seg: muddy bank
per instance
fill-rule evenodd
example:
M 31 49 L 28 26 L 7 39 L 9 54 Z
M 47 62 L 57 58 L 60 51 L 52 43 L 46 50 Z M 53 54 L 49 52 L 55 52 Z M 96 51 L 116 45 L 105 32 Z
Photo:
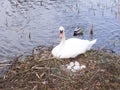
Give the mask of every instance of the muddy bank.
M 0 79 L 0 89 L 9 90 L 119 90 L 120 86 L 120 58 L 119 56 L 107 51 L 107 52 L 103 50 L 93 50 L 89 51 L 83 55 L 81 55 L 74 59 L 66 59 L 60 60 L 62 59 L 56 59 L 52 57 L 51 52 L 51 47 L 45 47 L 41 46 L 39 47 L 38 47 L 33 50 L 33 54 L 28 56 L 24 58 L 21 57 L 23 56 L 17 57 L 9 64 L 11 64 L 9 67 L 9 68 Z M 62 68 L 60 67 L 67 64 L 72 61 L 77 61 L 81 64 L 87 65 L 86 66 L 86 68 L 81 70 L 77 72 L 72 72 Z

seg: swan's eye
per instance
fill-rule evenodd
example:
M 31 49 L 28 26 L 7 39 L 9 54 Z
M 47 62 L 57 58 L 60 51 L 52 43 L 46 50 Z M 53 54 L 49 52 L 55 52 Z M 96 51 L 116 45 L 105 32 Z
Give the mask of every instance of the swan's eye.
M 60 31 L 60 33 L 63 33 L 63 31 Z

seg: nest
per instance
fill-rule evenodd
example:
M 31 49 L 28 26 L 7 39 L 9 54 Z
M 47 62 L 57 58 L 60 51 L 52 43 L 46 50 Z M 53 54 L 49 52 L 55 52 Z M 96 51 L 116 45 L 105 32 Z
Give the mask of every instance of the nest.
M 51 56 L 51 47 L 47 47 L 41 46 L 38 47 L 33 49 L 33 54 L 25 57 L 24 60 L 20 57 L 15 57 L 15 59 L 9 64 L 11 64 L 8 69 L 0 79 L 0 89 L 11 90 L 119 90 L 120 86 L 120 67 L 119 56 L 111 53 L 110 52 L 106 52 L 102 50 L 92 50 L 87 52 L 83 55 L 81 55 L 73 59 L 57 59 Z M 82 64 L 86 65 L 86 68 L 77 72 L 71 72 L 65 69 L 61 68 L 62 66 L 67 64 L 71 62 L 72 61 L 77 61 L 81 64 Z

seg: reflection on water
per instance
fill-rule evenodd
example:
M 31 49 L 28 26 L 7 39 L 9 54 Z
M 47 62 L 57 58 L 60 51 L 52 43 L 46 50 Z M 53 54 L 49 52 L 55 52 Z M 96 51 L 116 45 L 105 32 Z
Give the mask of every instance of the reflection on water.
M 119 21 L 120 21 L 120 0 L 119 0 L 118 5 L 119 3 L 118 8 L 118 12 L 117 13 Z
M 40 45 L 50 45 L 57 44 L 59 41 L 58 32 L 58 28 L 61 24 L 65 27 L 66 31 L 66 36 L 67 38 L 74 37 L 73 34 L 74 29 L 78 26 L 84 30 L 84 35 L 82 36 L 76 36 L 79 38 L 87 39 L 91 39 L 98 38 L 98 40 L 94 48 L 105 48 L 114 50 L 116 53 L 120 53 L 120 34 L 119 36 L 120 30 L 120 1 L 118 0 L 104 0 L 104 2 L 100 0 L 0 0 L 0 18 L 1 16 L 0 25 L 0 61 L 10 59 L 16 55 L 21 53 L 30 51 L 33 47 Z M 89 35 L 89 31 L 93 23 L 94 29 L 93 27 L 94 32 L 93 36 Z

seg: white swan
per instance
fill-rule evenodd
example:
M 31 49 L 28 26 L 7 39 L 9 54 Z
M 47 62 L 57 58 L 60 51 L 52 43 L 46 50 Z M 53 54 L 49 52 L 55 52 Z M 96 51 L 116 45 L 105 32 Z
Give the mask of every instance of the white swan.
M 59 45 L 57 45 L 54 49 L 53 47 L 52 53 L 54 57 L 59 58 L 74 58 L 80 54 L 82 54 L 86 52 L 87 50 L 91 50 L 90 49 L 93 45 L 94 44 L 95 44 L 97 39 L 91 41 L 87 40 L 84 40 L 76 38 L 71 38 L 67 40 L 65 40 L 65 36 L 64 27 L 62 26 L 61 25 L 59 29 L 60 31 L 60 35 L 61 41 Z

